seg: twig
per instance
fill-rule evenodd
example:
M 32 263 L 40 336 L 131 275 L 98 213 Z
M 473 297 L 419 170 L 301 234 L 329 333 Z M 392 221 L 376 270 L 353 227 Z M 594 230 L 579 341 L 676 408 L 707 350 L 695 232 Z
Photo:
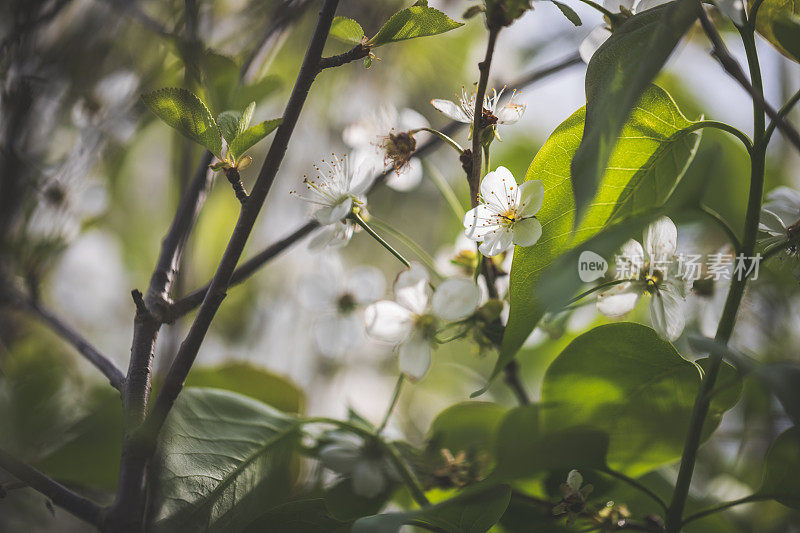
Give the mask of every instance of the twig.
M 0 467 L 32 488 L 49 498 L 53 503 L 79 518 L 98 527 L 102 521 L 103 510 L 98 504 L 77 494 L 41 472 L 13 457 L 4 450 L 0 449 Z
M 38 318 L 72 346 L 107 377 L 111 385 L 118 390 L 123 390 L 125 376 L 113 361 L 106 357 L 78 332 L 57 315 L 32 299 L 14 289 L 9 287 L 7 293 L 11 300 Z
M 625 483 L 637 489 L 649 497 L 658 504 L 661 508 L 665 510 L 667 509 L 667 505 L 662 498 L 661 498 L 654 492 L 636 480 L 622 473 L 610 468 L 602 468 L 600 471 Z
M 800 135 L 795 128 L 788 123 L 781 114 L 772 107 L 765 99 L 762 91 L 756 90 L 735 58 L 731 55 L 718 32 L 700 3 L 698 3 L 698 17 L 705 32 L 713 46 L 712 54 L 732 78 L 739 83 L 762 108 L 775 125 L 794 146 L 800 151 Z
M 735 500 L 722 503 L 710 508 L 700 511 L 685 518 L 682 523 L 683 526 L 691 522 L 730 508 L 736 506 L 748 503 L 773 499 L 774 496 L 753 494 L 752 495 Z
M 337 67 L 367 57 L 370 53 L 370 47 L 360 43 L 347 52 L 338 55 L 322 58 L 319 63 L 319 70 Z

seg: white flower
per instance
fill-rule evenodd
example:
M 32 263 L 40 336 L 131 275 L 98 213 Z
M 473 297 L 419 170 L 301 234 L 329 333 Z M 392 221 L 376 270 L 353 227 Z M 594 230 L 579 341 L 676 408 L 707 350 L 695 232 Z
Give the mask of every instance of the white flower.
M 384 491 L 389 483 L 393 481 L 399 481 L 400 478 L 394 466 L 381 452 L 377 445 L 371 445 L 361 438 L 350 433 L 331 432 L 332 442 L 323 446 L 319 453 L 319 458 L 327 468 L 350 477 L 355 494 L 368 498 L 375 497 Z
M 514 102 L 517 92 L 513 91 L 511 97 L 502 106 L 498 106 L 499 100 L 505 90 L 505 86 L 499 93 L 493 89 L 491 96 L 487 93 L 484 98 L 483 114 L 487 121 L 487 125 L 500 124 L 513 124 L 520 120 L 526 109 L 526 104 L 519 104 Z M 441 99 L 431 100 L 431 104 L 438 110 L 451 119 L 463 123 L 472 124 L 474 120 L 475 102 L 476 96 L 475 92 L 469 93 L 462 87 L 461 94 L 457 102 Z
M 384 139 L 391 133 L 403 132 L 429 126 L 428 121 L 420 114 L 410 109 L 397 110 L 394 106 L 386 105 L 378 108 L 363 119 L 348 126 L 343 133 L 343 141 L 353 149 L 352 156 L 353 160 L 368 167 L 373 175 L 382 172 L 387 169 L 387 159 L 382 147 Z M 386 183 L 390 188 L 400 191 L 407 191 L 416 187 L 422 180 L 422 166 L 419 159 L 412 157 L 407 163 L 387 176 Z M 418 134 L 414 137 L 419 139 L 422 134 Z
M 670 0 L 604 0 L 603 4 L 606 9 L 613 13 L 636 14 L 666 3 Z M 602 44 L 611 36 L 612 32 L 608 25 L 603 24 L 595 27 L 582 42 L 579 47 L 579 53 L 584 62 L 588 63 L 593 55 Z
M 366 204 L 363 197 L 372 182 L 371 176 L 361 166 L 354 170 L 347 156 L 340 158 L 333 154 L 331 161 L 322 160 L 323 167 L 313 165 L 318 175 L 314 178 L 305 177 L 303 181 L 306 187 L 306 195 L 301 195 L 294 191 L 290 192 L 308 202 L 317 206 L 311 214 L 322 225 L 334 224 L 343 220 L 352 212 L 354 205 L 362 206 Z
M 327 268 L 316 271 L 302 279 L 298 292 L 300 302 L 316 316 L 312 332 L 316 348 L 320 354 L 332 358 L 341 357 L 359 348 L 364 340 L 363 308 L 367 305 L 373 303 L 385 293 L 385 280 L 383 274 L 376 268 L 369 266 L 359 266 L 346 274 L 340 260 L 334 260 Z
M 535 215 L 542 206 L 544 191 L 542 180 L 530 180 L 519 186 L 511 173 L 507 168 L 500 166 L 494 171 L 487 174 L 483 179 L 480 186 L 480 199 L 482 203 L 465 214 L 463 222 L 466 236 L 475 241 L 483 241 L 478 250 L 485 256 L 496 256 L 514 244 L 521 246 L 530 246 L 537 242 L 542 233 L 542 227 Z
M 348 218 L 337 223 L 326 225 L 316 229 L 311 235 L 308 244 L 308 248 L 312 250 L 320 250 L 324 248 L 339 248 L 346 245 L 350 240 L 358 227 Z
M 453 278 L 446 280 L 432 293 L 427 272 L 420 264 L 413 263 L 411 268 L 400 273 L 394 285 L 395 301 L 383 300 L 369 306 L 365 312 L 367 332 L 377 339 L 397 345 L 400 371 L 418 380 L 425 375 L 430 365 L 431 355 L 431 348 L 434 343 L 439 319 L 447 321 L 457 321 L 469 317 L 476 309 L 480 300 L 480 291 L 472 280 Z
M 677 276 L 678 262 L 674 259 L 677 248 L 677 230 L 675 224 L 667 217 L 662 217 L 650 225 L 644 232 L 644 250 L 638 241 L 630 240 L 622 247 L 619 256 L 629 263 L 625 277 L 630 280 L 618 284 L 599 294 L 597 301 L 597 309 L 603 314 L 610 317 L 621 317 L 633 309 L 642 294 L 649 293 L 652 297 L 650 304 L 650 316 L 653 327 L 661 336 L 671 341 L 679 337 L 685 325 L 685 320 L 681 302 L 685 300 L 692 283 Z
M 796 236 L 800 226 L 800 192 L 784 186 L 772 190 L 767 197 L 767 201 L 762 206 L 760 219 L 759 230 L 770 235 L 760 242 L 766 246 L 783 242 L 792 237 Z M 796 252 L 796 245 L 789 250 L 790 254 Z

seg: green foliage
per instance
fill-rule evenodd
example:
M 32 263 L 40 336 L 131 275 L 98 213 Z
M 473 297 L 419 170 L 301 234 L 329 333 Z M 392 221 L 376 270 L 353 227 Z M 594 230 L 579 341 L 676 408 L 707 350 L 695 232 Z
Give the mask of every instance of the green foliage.
M 248 533 L 262 533 L 268 531 L 300 533 L 343 533 L 351 531 L 349 523 L 337 520 L 329 515 L 323 499 L 310 499 L 290 502 L 271 509 L 252 522 L 244 531 Z
M 569 6 L 563 3 L 556 0 L 550 0 L 562 13 L 573 25 L 577 26 L 581 26 L 582 22 L 578 14 Z
M 184 89 L 178 88 L 164 88 L 142 95 L 143 102 L 163 121 L 190 139 L 204 146 L 216 156 L 221 158 L 222 139 L 220 130 L 215 120 L 206 106 L 199 97 Z
M 645 11 L 628 19 L 616 29 L 612 35 L 593 55 L 586 72 L 586 121 L 580 146 L 574 156 L 571 166 L 573 190 L 578 216 L 575 220 L 575 226 L 586 212 L 598 188 L 605 169 L 613 153 L 617 139 L 632 110 L 671 54 L 673 50 L 695 20 L 697 5 L 694 0 L 679 0 Z
M 390 43 L 415 38 L 440 34 L 462 26 L 464 24 L 454 21 L 437 9 L 429 7 L 425 5 L 413 5 L 394 14 L 366 44 L 371 47 L 377 47 Z
M 365 34 L 359 23 L 352 19 L 342 16 L 338 16 L 333 19 L 330 32 L 330 36 L 347 43 L 355 45 L 360 44 Z
M 251 102 L 242 112 L 232 111 L 226 111 L 222 113 L 217 117 L 217 121 L 224 139 L 230 144 L 236 138 L 248 128 L 255 109 L 255 102 Z
M 776 19 L 773 24 L 772 28 L 776 39 L 784 52 L 797 61 L 800 61 L 800 17 L 793 14 L 787 14 L 782 17 Z
M 339 481 L 325 491 L 324 500 L 330 516 L 338 520 L 347 522 L 363 517 L 376 514 L 387 504 L 397 486 L 392 485 L 382 492 L 372 497 L 365 497 L 354 493 L 352 481 L 349 477 Z
M 546 305 L 539 295 L 538 283 L 545 270 L 558 257 L 596 234 L 612 220 L 640 215 L 663 205 L 675 188 L 693 157 L 699 140 L 699 134 L 685 132 L 693 123 L 684 117 L 668 94 L 656 86 L 650 86 L 642 95 L 619 137 L 594 200 L 586 209 L 586 215 L 576 231 L 572 231 L 576 211 L 570 181 L 570 160 L 578 148 L 580 134 L 584 126 L 585 109 L 578 110 L 554 131 L 533 159 L 525 180 L 538 179 L 544 181 L 545 199 L 538 216 L 542 223 L 543 235 L 535 245 L 525 248 L 517 247 L 511 271 L 510 296 L 511 310 L 499 360 L 493 373 L 494 377 L 514 355 L 544 314 Z
M 774 499 L 787 506 L 800 510 L 800 429 L 793 427 L 783 433 L 777 438 L 768 451 L 765 462 L 764 478 L 760 489 L 756 494 Z
M 756 375 L 766 384 L 770 391 L 779 401 L 789 417 L 796 425 L 800 426 L 800 365 L 789 363 L 773 363 L 761 366 L 755 369 Z
M 510 500 L 511 490 L 508 486 L 500 485 L 488 488 L 477 488 L 465 491 L 455 498 L 426 508 L 408 512 L 377 515 L 358 520 L 352 529 L 353 533 L 395 533 L 404 525 L 413 525 L 426 530 L 444 533 L 482 533 L 488 531 L 502 516 Z
M 236 136 L 229 146 L 229 152 L 233 157 L 238 158 L 246 152 L 250 148 L 268 135 L 278 127 L 282 123 L 282 118 L 278 118 L 262 122 L 246 129 Z
M 548 368 L 542 387 L 542 428 L 545 433 L 585 425 L 606 432 L 610 437 L 608 459 L 609 466 L 635 477 L 680 458 L 701 374 L 698 366 L 681 357 L 672 345 L 662 339 L 649 327 L 631 323 L 618 323 L 595 328 L 575 339 Z M 706 439 L 719 423 L 723 412 L 733 406 L 738 399 L 740 388 L 739 384 L 715 395 L 703 434 Z M 719 383 L 737 382 L 736 372 L 726 364 L 720 372 Z
M 447 449 L 455 454 L 461 451 L 473 452 L 477 454 L 492 451 L 495 432 L 504 416 L 507 410 L 500 405 L 488 402 L 473 402 L 459 403 L 449 407 L 437 415 L 433 422 L 429 431 L 429 442 L 438 450 Z
M 756 28 L 759 33 L 779 50 L 785 56 L 798 61 L 795 47 L 793 51 L 786 48 L 784 42 L 793 48 L 797 45 L 796 22 L 794 17 L 800 16 L 800 4 L 791 0 L 763 0 L 756 16 Z M 750 8 L 754 4 L 753 0 L 748 0 L 747 3 Z M 782 37 L 777 34 L 781 33 Z
M 173 408 L 162 431 L 152 468 L 154 505 L 152 530 L 157 531 L 229 531 L 243 528 L 263 511 L 264 502 L 279 503 L 288 495 L 292 479 L 292 457 L 300 436 L 299 425 L 295 420 L 253 399 L 217 389 L 191 388 L 184 390 Z

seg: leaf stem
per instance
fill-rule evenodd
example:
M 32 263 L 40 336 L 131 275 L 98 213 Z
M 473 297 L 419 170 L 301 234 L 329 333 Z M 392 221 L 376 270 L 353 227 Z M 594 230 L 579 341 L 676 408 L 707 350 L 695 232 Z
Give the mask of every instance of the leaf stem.
M 791 96 L 778 111 L 778 115 L 781 119 L 785 118 L 800 99 L 800 90 L 799 90 Z M 773 119 L 765 130 L 764 138 L 764 142 L 768 143 L 776 128 L 777 123 Z
M 435 129 L 427 127 L 416 128 L 407 132 L 412 135 L 420 131 L 425 131 L 430 133 L 434 135 L 447 144 L 456 150 L 460 155 L 464 150 L 459 143 L 447 135 Z
M 634 281 L 636 280 L 622 279 L 617 279 L 607 282 L 606 282 L 591 288 L 583 292 L 569 300 L 564 306 L 565 308 L 569 306 L 598 291 L 623 283 L 628 282 Z
M 374 239 L 402 263 L 407 267 L 411 266 L 409 261 L 406 259 L 396 250 L 370 227 L 359 214 L 353 213 L 351 216 L 352 220 L 361 227 Z
M 607 467 L 600 470 L 600 471 L 625 483 L 635 488 L 651 498 L 654 501 L 665 510 L 667 509 L 667 505 L 662 498 L 661 498 L 654 492 L 636 480 L 622 473 Z
M 407 248 L 413 252 L 422 263 L 437 277 L 442 278 L 444 277 L 439 273 L 435 267 L 434 260 L 426 251 L 411 238 L 402 232 L 381 219 L 371 216 L 370 220 L 370 224 L 379 230 L 389 234 L 402 243 Z
M 737 255 L 740 251 L 742 246 L 737 236 L 730 226 L 725 221 L 716 211 L 709 207 L 701 204 L 698 208 L 699 211 L 704 214 L 710 219 L 719 227 L 721 228 L 728 238 L 733 246 Z
M 405 379 L 405 376 L 402 372 L 398 377 L 393 393 L 391 401 L 384 416 L 382 421 L 377 430 L 377 434 L 380 435 L 385 428 L 397 404 Z
M 772 499 L 772 496 L 754 494 L 733 501 L 725 502 L 707 509 L 700 511 L 685 518 L 682 523 L 682 527 L 691 522 L 730 508 L 736 506 L 748 503 Z
M 592 0 L 578 0 L 581 2 L 589 6 L 598 11 L 610 19 L 615 19 L 618 15 L 612 12 L 608 9 Z
M 720 121 L 710 120 L 702 120 L 694 123 L 684 130 L 684 132 L 689 132 L 704 128 L 714 128 L 732 134 L 740 140 L 748 152 L 751 153 L 753 149 L 753 143 L 749 137 L 745 133 L 731 125 Z

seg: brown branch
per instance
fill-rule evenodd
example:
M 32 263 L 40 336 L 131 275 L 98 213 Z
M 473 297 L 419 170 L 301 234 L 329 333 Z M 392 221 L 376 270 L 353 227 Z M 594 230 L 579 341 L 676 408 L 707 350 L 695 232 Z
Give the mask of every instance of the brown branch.
M 197 315 L 177 354 L 170 367 L 161 390 L 147 419 L 141 435 L 147 443 L 154 441 L 181 390 L 211 323 L 225 296 L 240 257 L 280 166 L 309 91 L 317 73 L 322 53 L 339 0 L 325 0 L 311 40 L 281 121 L 248 201 L 242 208 L 238 221 Z
M 123 390 L 125 376 L 113 361 L 106 357 L 78 332 L 57 315 L 46 308 L 40 303 L 8 286 L 6 290 L 6 296 L 14 303 L 40 320 L 71 345 L 83 356 L 106 376 L 113 387 L 119 390 Z
M 27 485 L 49 498 L 52 503 L 64 509 L 75 516 L 98 527 L 102 520 L 103 510 L 98 504 L 77 494 L 38 470 L 20 461 L 0 448 L 0 467 Z
M 322 58 L 319 63 L 319 70 L 337 67 L 369 56 L 370 52 L 370 47 L 362 43 L 360 43 L 347 52 L 333 56 Z

